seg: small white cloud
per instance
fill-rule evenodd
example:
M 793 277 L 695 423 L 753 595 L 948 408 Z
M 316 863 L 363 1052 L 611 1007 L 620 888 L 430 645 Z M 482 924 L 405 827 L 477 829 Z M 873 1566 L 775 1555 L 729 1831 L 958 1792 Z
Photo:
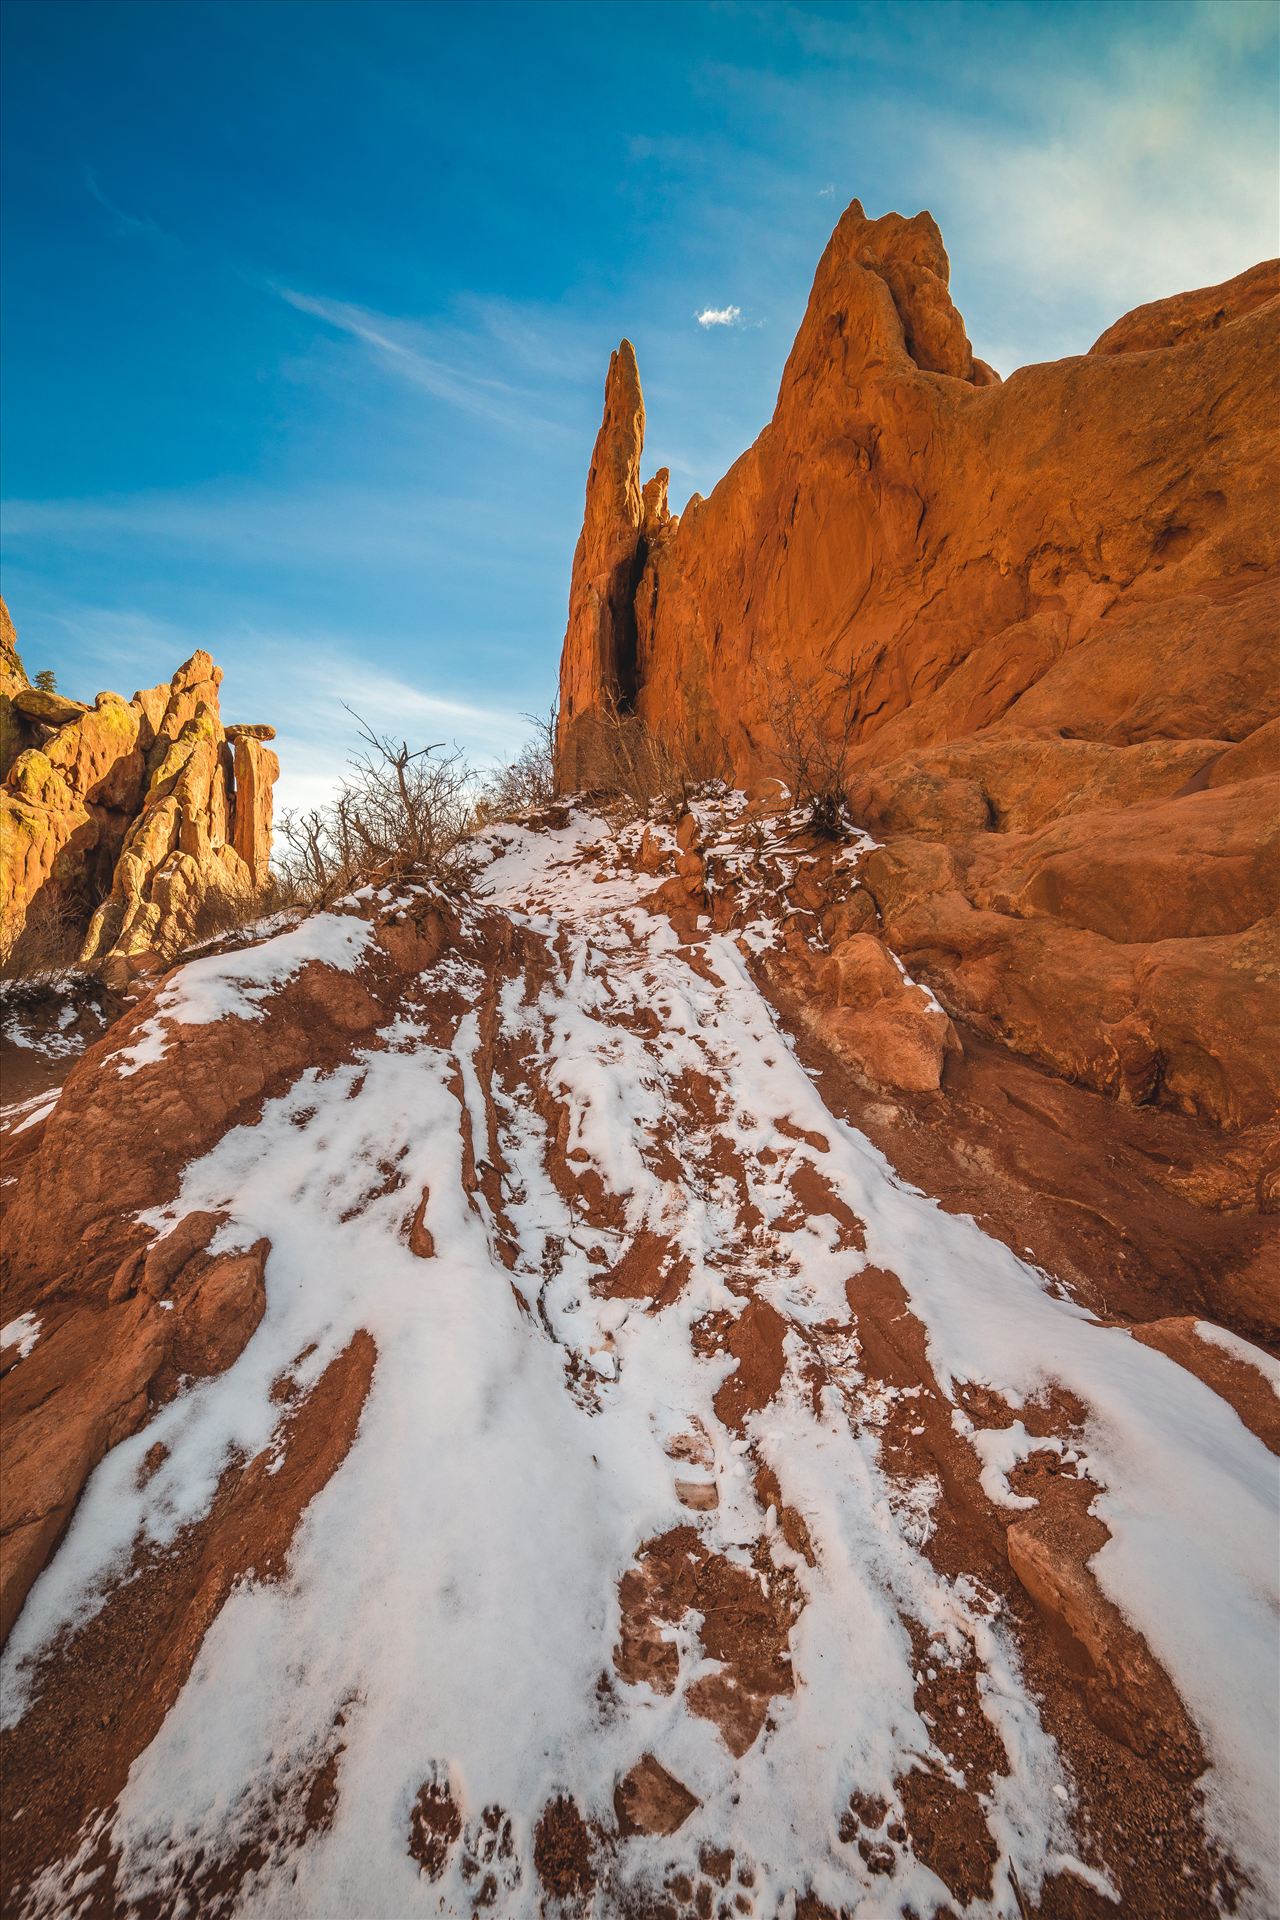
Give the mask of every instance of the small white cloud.
M 735 305 L 728 305 L 720 309 L 708 307 L 697 313 L 695 317 L 700 327 L 707 329 L 714 327 L 733 327 L 741 321 L 741 309 Z
M 833 197 L 835 192 L 834 184 L 828 184 L 818 190 L 818 197 L 822 198 Z

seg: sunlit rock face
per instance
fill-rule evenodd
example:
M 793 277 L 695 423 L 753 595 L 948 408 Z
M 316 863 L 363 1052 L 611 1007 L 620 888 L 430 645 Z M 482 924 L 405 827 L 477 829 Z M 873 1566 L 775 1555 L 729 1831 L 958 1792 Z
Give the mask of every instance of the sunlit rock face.
M 0 876 L 0 950 L 9 953 L 22 936 L 81 947 L 82 961 L 120 972 L 141 955 L 168 957 L 189 939 L 211 894 L 244 895 L 262 888 L 270 859 L 273 785 L 280 766 L 264 742 L 275 736 L 269 726 L 223 727 L 219 704 L 222 673 L 206 652 L 196 652 L 167 683 L 135 694 L 131 701 L 106 691 L 91 706 L 28 685 L 7 610 L 2 623 L 4 784 L 0 791 L 3 867 Z
M 847 736 L 846 787 L 855 818 L 887 846 L 869 883 L 892 945 L 943 1002 L 1035 1059 L 1129 1102 L 1162 1101 L 1234 1128 L 1266 1119 L 1280 1095 L 1275 1003 L 1265 970 L 1277 881 L 1276 466 L 1274 450 L 1280 267 L 1265 262 L 1224 285 L 1156 302 L 1115 323 L 1088 354 L 999 377 L 975 357 L 949 292 L 949 259 L 931 216 L 869 218 L 852 202 L 823 254 L 771 421 L 715 489 L 673 520 L 639 483 L 644 411 L 629 345 L 613 359 L 575 566 L 561 680 L 560 783 L 591 785 L 581 746 L 596 716 L 620 705 L 703 767 L 720 763 L 742 784 L 783 771 L 779 717 L 788 690 L 825 710 L 827 733 Z
M 558 757 L 562 772 L 571 786 L 591 785 L 599 771 L 593 764 L 592 722 L 603 702 L 627 710 L 634 700 L 636 673 L 636 591 L 645 558 L 650 523 L 665 515 L 665 488 L 656 479 L 642 490 L 640 476 L 645 417 L 634 348 L 626 339 L 611 357 L 605 390 L 604 413 L 588 477 L 584 523 L 573 560 L 568 628 L 562 658 L 559 709 Z

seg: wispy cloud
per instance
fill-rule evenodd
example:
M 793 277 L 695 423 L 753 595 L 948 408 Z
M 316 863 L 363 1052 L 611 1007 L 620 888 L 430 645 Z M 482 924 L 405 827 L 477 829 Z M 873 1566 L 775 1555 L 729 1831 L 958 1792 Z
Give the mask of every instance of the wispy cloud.
M 706 330 L 715 327 L 732 327 L 738 325 L 742 319 L 741 309 L 735 305 L 727 305 L 722 308 L 705 307 L 694 316 L 698 325 Z
M 223 258 L 219 268 L 359 343 L 381 370 L 470 415 L 505 427 L 560 432 L 558 423 L 541 417 L 533 392 L 466 363 L 467 354 L 524 362 L 532 374 L 566 376 L 580 365 L 546 336 L 531 313 L 512 302 L 472 300 L 472 326 L 448 326 L 394 318 L 358 304 L 317 295 L 283 284 L 256 269 Z M 147 241 L 164 250 L 185 250 L 184 244 L 149 217 L 134 215 L 107 196 L 91 167 L 84 174 L 88 194 L 109 217 L 115 233 L 122 239 Z M 440 336 L 461 352 L 442 354 L 436 345 Z
M 1230 277 L 1274 249 L 1277 197 L 1273 170 L 1256 165 L 1261 130 L 1246 111 L 1224 117 L 1214 71 L 1222 56 L 1219 17 L 1205 15 L 1207 32 L 1162 50 L 1115 47 L 1106 79 L 1084 74 L 1057 76 L 1050 110 L 1036 127 L 976 128 L 954 124 L 920 128 L 921 149 L 948 178 L 950 195 L 970 211 L 970 265 L 1047 309 L 1066 301 L 1067 317 L 1087 299 L 1103 323 L 1140 302 Z M 1091 341 L 1046 340 L 1049 351 L 1082 351 Z
M 474 556 L 479 564 L 484 540 L 520 545 L 523 529 L 499 506 L 461 490 L 444 496 L 407 485 L 266 487 L 248 484 L 230 487 L 206 487 L 76 499 L 4 499 L 0 516 L 6 557 L 53 542 L 66 549 L 93 552 L 135 548 L 281 566 L 337 562 L 448 559 L 451 565 L 465 564 L 470 548 L 459 550 L 463 535 L 478 543 Z
M 396 320 L 355 304 L 312 295 L 278 284 L 271 288 L 293 309 L 311 316 L 360 343 L 384 371 L 466 413 L 506 427 L 535 427 L 556 432 L 556 424 L 541 417 L 535 407 L 532 393 L 505 380 L 440 357 L 431 350 L 431 330 L 414 322 Z M 478 349 L 482 343 L 478 337 L 471 343 Z
M 991 36 L 980 46 L 960 34 L 965 9 L 892 7 L 814 13 L 802 7 L 762 9 L 792 58 L 714 67 L 717 92 L 747 110 L 762 146 L 771 134 L 788 145 L 776 176 L 796 200 L 817 197 L 811 181 L 838 183 L 835 203 L 858 194 L 872 213 L 931 209 L 952 254 L 953 288 L 979 353 L 1003 369 L 1085 350 L 1108 323 L 1138 303 L 1228 278 L 1276 249 L 1276 9 L 1268 0 L 1204 0 L 1199 6 L 1095 7 L 1097 34 L 1072 33 L 1070 9 L 1034 8 L 1036 31 L 1025 33 L 1013 8 L 993 10 Z M 849 114 L 850 90 L 864 90 L 862 113 Z M 884 83 L 868 86 L 867 60 L 874 60 Z M 758 223 L 762 193 L 755 191 L 750 213 Z
M 155 221 L 149 217 L 136 215 L 119 206 L 104 192 L 92 168 L 86 166 L 84 170 L 85 185 L 90 196 L 108 216 L 118 237 L 125 239 L 143 239 L 167 249 L 180 244 Z

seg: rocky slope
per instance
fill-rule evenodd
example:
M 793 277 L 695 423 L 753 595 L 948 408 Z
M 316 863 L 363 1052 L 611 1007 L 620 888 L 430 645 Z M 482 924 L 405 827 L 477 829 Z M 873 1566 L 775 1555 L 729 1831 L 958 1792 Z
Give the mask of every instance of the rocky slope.
M 592 785 L 638 714 L 678 762 L 737 772 L 647 812 L 583 796 L 472 837 L 469 887 L 406 872 L 306 918 L 290 914 L 167 972 L 151 957 L 120 996 L 99 982 L 22 1034 L 31 1067 L 0 1118 L 4 1228 L 0 1288 L 0 1737 L 3 1909 L 24 1920 L 453 1915 L 460 1920 L 1197 1920 L 1274 1914 L 1280 1415 L 1266 829 L 1276 723 L 1261 601 L 1269 561 L 1260 336 L 1277 311 L 1269 272 L 1130 316 L 1080 360 L 999 380 L 972 356 L 931 221 L 866 221 L 855 205 L 825 257 L 771 426 L 709 499 L 670 519 L 664 475 L 642 485 L 643 404 L 631 349 L 614 356 L 575 569 L 562 690 L 561 781 Z M 217 720 L 217 671 L 199 655 L 166 690 L 39 719 L 18 686 L 11 807 L 42 757 L 71 798 L 41 828 L 73 860 L 116 849 L 90 951 L 159 940 L 191 861 L 254 869 L 273 756 Z M 780 789 L 780 690 L 849 734 L 845 773 L 857 826 L 832 839 Z M 135 729 L 128 754 L 103 762 L 111 726 Z
M 0 601 L 0 776 L 0 955 L 7 954 L 24 935 L 55 947 L 71 933 L 82 943 L 81 959 L 110 979 L 172 955 L 189 940 L 209 895 L 245 895 L 261 888 L 267 877 L 271 849 L 272 787 L 279 770 L 269 725 L 223 727 L 218 703 L 222 672 L 203 651 L 192 656 L 168 683 L 137 693 L 129 703 L 114 693 L 100 693 L 93 707 L 28 685 L 8 611 Z
M 998 378 L 975 359 L 948 291 L 949 261 L 931 217 L 868 219 L 854 201 L 825 251 L 769 424 L 706 500 L 694 497 L 678 520 L 666 513 L 666 475 L 641 485 L 644 412 L 634 352 L 625 341 L 611 363 L 574 572 L 561 678 L 559 766 L 567 790 L 597 779 L 602 712 L 635 712 L 681 756 L 744 781 L 786 772 L 785 702 L 810 703 L 826 736 L 847 739 L 847 787 L 856 819 L 881 843 L 864 872 L 882 935 L 948 1010 L 1037 1062 L 1128 1103 L 1158 1103 L 1243 1133 L 1272 1118 L 1280 1101 L 1280 1047 L 1275 968 L 1280 681 L 1276 671 L 1278 499 L 1275 436 L 1280 270 L 1266 263 L 1223 286 L 1158 302 L 1120 320 L 1087 355 Z M 1255 1136 L 1252 1166 L 1263 1179 L 1271 1149 Z
M 571 808 L 481 837 L 474 897 L 448 900 L 424 883 L 368 889 L 254 947 L 190 962 L 153 986 L 7 1134 L 3 1525 L 5 1910 L 16 1915 L 743 1916 L 1254 1916 L 1271 1911 L 1279 1369 L 1231 1328 L 1218 1278 L 1261 1258 L 1257 1217 L 1205 1212 L 1178 1188 L 1204 1161 L 1193 1119 L 1139 1113 L 1010 1061 L 859 935 L 865 845 L 814 841 L 801 814 L 727 793 L 634 826 Z

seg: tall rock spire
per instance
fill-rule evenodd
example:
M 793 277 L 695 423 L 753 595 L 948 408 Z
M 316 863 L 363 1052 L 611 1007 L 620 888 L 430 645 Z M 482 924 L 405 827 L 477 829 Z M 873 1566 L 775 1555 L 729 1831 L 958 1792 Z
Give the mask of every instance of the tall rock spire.
M 639 474 L 646 419 L 634 347 L 626 338 L 611 356 L 604 394 L 604 410 L 587 480 L 584 519 L 573 562 L 568 620 L 561 665 L 557 759 L 561 784 L 570 789 L 591 783 L 589 731 L 583 722 L 610 705 L 626 710 L 635 695 L 635 589 L 645 558 L 645 503 Z

